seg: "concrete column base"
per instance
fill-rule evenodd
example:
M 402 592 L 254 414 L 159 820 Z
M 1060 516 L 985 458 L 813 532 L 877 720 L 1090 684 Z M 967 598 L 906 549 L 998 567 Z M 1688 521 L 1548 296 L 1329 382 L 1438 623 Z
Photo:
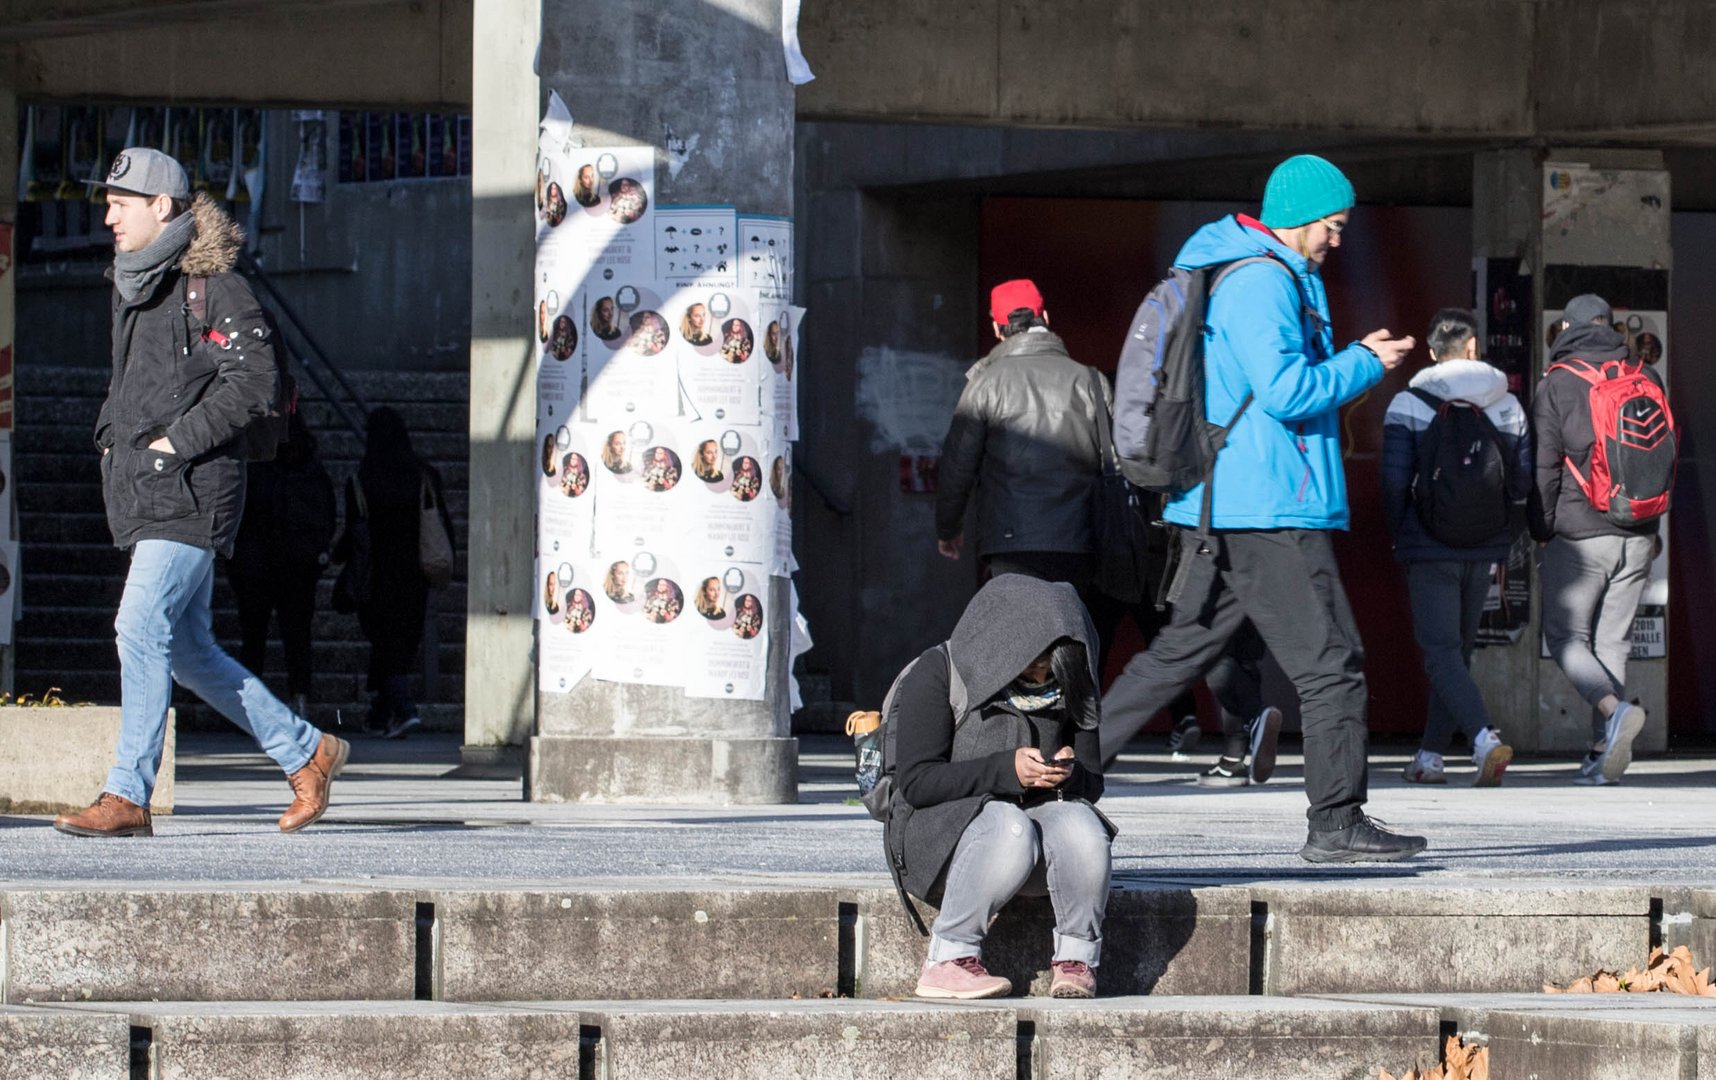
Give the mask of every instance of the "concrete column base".
M 535 736 L 530 740 L 525 785 L 528 800 L 551 802 L 618 802 L 731 805 L 795 803 L 798 743 L 794 738 L 691 738 L 556 736 Z

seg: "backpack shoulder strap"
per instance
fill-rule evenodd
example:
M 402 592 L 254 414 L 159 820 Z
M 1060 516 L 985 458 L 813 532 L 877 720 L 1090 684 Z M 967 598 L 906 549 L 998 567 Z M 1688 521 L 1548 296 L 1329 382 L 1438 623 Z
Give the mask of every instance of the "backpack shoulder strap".
M 357 513 L 360 520 L 367 520 L 368 516 L 367 503 L 362 485 L 358 476 L 354 473 L 350 478 Z
M 199 327 L 207 327 L 209 323 L 207 311 L 208 301 L 208 288 L 209 280 L 207 276 L 198 275 L 185 278 L 186 300 L 186 308 Z
M 1606 380 L 1598 366 L 1589 361 L 1574 356 L 1555 362 L 1545 369 L 1545 374 L 1558 370 L 1565 370 L 1593 386 Z
M 1438 413 L 1447 405 L 1448 400 L 1438 396 L 1424 389 L 1415 387 L 1409 387 L 1407 392 L 1411 394 L 1429 406 L 1433 411 Z

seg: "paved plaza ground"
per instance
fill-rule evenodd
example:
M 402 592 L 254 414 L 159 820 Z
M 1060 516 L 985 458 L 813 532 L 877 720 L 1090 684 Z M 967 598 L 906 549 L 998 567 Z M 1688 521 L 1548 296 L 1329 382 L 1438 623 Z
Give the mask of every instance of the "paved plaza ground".
M 154 839 L 90 840 L 56 834 L 45 817 L 0 816 L 0 885 L 42 883 L 358 881 L 612 884 L 617 887 L 696 882 L 886 883 L 878 825 L 852 802 L 850 742 L 837 736 L 802 739 L 799 805 L 703 808 L 527 803 L 517 779 L 450 779 L 459 759 L 458 738 L 433 734 L 398 743 L 358 739 L 324 821 L 294 836 L 281 835 L 273 824 L 291 794 L 281 774 L 241 736 L 191 734 L 179 743 L 178 813 L 157 819 Z M 1716 876 L 1716 753 L 1637 760 L 1618 787 L 1575 787 L 1572 760 L 1519 760 L 1501 788 L 1477 790 L 1452 756 L 1448 787 L 1409 786 L 1399 778 L 1407 748 L 1372 752 L 1370 813 L 1397 828 L 1428 835 L 1430 848 L 1418 859 L 1391 866 L 1311 867 L 1294 854 L 1305 836 L 1301 758 L 1286 752 L 1275 779 L 1262 787 L 1213 791 L 1190 782 L 1206 757 L 1176 764 L 1159 751 L 1160 741 L 1140 740 L 1111 776 L 1102 807 L 1122 830 L 1114 849 L 1117 880 L 1234 883 L 1275 880 L 1397 882 L 1443 886 L 1488 879 L 1709 885 Z

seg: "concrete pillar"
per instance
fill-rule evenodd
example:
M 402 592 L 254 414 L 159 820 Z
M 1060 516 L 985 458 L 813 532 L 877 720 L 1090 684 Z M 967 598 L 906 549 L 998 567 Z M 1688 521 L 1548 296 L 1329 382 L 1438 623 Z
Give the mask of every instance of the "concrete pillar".
M 1671 261 L 1669 181 L 1660 153 L 1648 151 L 1553 149 L 1548 151 L 1523 149 L 1480 153 L 1474 163 L 1473 249 L 1476 262 L 1477 307 L 1493 352 L 1519 349 L 1523 386 L 1511 387 L 1530 408 L 1530 394 L 1548 360 L 1543 313 L 1557 311 L 1574 295 L 1594 291 L 1616 307 L 1667 312 Z M 1474 673 L 1509 742 L 1522 751 L 1572 755 L 1585 751 L 1590 739 L 1590 710 L 1552 660 L 1542 654 L 1540 581 L 1533 558 L 1527 570 L 1531 578 L 1529 620 L 1515 645 L 1481 648 L 1474 658 Z M 1666 749 L 1667 676 L 1666 625 L 1662 625 L 1658 658 L 1633 658 L 1627 666 L 1627 692 L 1643 704 L 1651 718 L 1635 746 L 1646 752 Z M 1499 341 L 1492 327 L 1508 318 L 1495 304 L 1510 275 L 1517 274 L 1517 299 L 1530 305 L 1523 343 Z M 1673 352 L 1671 327 L 1666 329 L 1670 362 Z
M 739 212 L 790 216 L 792 209 L 794 98 L 784 70 L 778 0 L 543 0 L 541 82 L 564 99 L 586 144 L 656 147 L 656 201 L 660 204 L 733 204 Z M 587 677 L 569 694 L 537 694 L 538 725 L 527 762 L 526 789 L 531 799 L 732 803 L 792 802 L 796 799 L 797 742 L 790 737 L 786 647 L 789 639 L 787 581 L 774 577 L 769 587 L 770 650 L 765 701 L 733 701 L 687 698 L 679 688 L 611 683 Z M 519 469 L 520 483 L 528 484 L 532 471 L 527 461 Z M 528 181 L 528 165 L 517 176 Z
M 541 0 L 490 0 L 473 26 L 472 324 L 470 398 L 470 490 L 464 762 L 471 767 L 517 766 L 534 718 L 533 624 L 530 581 L 533 571 L 533 342 L 518 312 L 529 306 L 534 256 L 534 216 L 532 185 L 540 93 L 532 68 L 541 17 Z

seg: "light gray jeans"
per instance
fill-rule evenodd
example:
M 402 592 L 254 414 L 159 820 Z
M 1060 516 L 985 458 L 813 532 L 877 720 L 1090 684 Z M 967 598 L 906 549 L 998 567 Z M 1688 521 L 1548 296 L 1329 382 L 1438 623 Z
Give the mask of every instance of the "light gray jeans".
M 1045 802 L 1027 809 L 999 800 L 989 802 L 966 828 L 950 862 L 939 915 L 933 925 L 927 960 L 937 962 L 980 955 L 982 942 L 996 913 L 1016 895 L 1049 896 L 1055 913 L 1053 961 L 1081 961 L 1095 968 L 1100 962 L 1101 932 L 1110 882 L 1110 836 L 1094 809 L 1083 801 Z
M 1543 552 L 1541 567 L 1544 636 L 1551 655 L 1578 692 L 1592 705 L 1594 741 L 1604 738 L 1604 719 L 1594 706 L 1607 695 L 1624 696 L 1632 620 L 1649 575 L 1654 543 L 1653 536 L 1607 536 L 1579 539 L 1556 536 Z

